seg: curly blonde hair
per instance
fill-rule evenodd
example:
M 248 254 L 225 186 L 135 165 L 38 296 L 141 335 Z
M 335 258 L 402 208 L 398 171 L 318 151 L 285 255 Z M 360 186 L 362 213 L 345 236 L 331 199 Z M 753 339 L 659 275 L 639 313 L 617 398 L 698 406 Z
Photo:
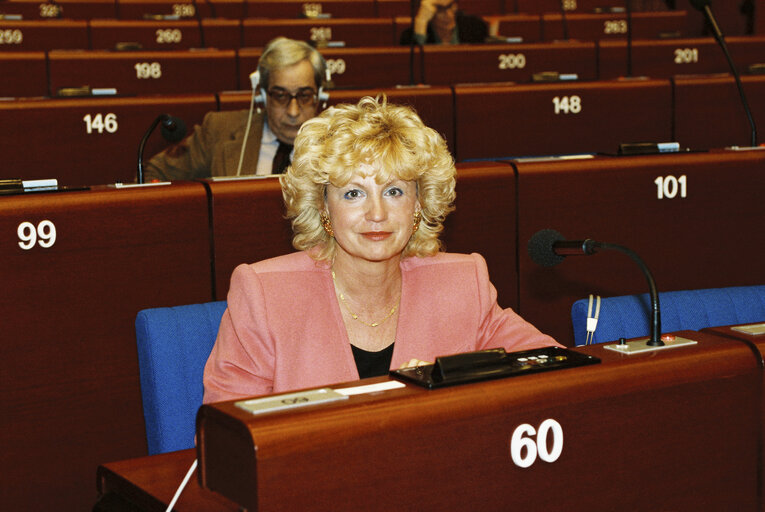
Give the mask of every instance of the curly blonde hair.
M 363 163 L 375 169 L 375 181 L 380 184 L 394 178 L 416 182 L 422 217 L 419 228 L 413 235 L 402 253 L 402 257 L 435 255 L 441 248 L 440 235 L 445 217 L 454 209 L 456 171 L 453 159 L 442 137 L 433 129 L 426 127 L 412 108 L 387 103 L 387 98 L 383 95 L 376 98 L 364 97 L 356 105 L 343 104 L 332 107 L 303 124 L 295 140 L 292 164 L 280 178 L 287 218 L 291 220 L 293 231 L 293 246 L 299 250 L 310 250 L 314 258 L 321 261 L 329 261 L 335 256 L 335 239 L 326 234 L 319 217 L 325 206 L 327 185 L 346 186 Z

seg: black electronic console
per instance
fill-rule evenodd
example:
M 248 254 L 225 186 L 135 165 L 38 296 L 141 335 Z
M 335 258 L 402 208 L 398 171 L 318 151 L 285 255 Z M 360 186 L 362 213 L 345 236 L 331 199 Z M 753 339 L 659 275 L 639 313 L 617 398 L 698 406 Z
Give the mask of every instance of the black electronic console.
M 390 371 L 391 376 L 431 389 L 454 385 L 530 374 L 596 364 L 601 362 L 599 358 L 560 347 L 545 347 L 537 349 L 508 353 L 502 348 L 438 357 L 434 364 L 399 369 Z

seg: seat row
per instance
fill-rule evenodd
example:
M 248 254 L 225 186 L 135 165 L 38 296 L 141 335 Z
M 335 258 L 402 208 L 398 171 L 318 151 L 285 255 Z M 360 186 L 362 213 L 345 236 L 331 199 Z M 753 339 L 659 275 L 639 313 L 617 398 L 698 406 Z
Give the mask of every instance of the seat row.
M 661 78 L 691 74 L 727 73 L 730 69 L 723 53 L 712 38 L 663 40 L 604 40 L 597 42 L 570 41 L 512 44 L 429 46 L 412 49 L 400 46 L 351 48 L 325 48 L 321 50 L 328 63 L 333 88 L 356 88 L 397 86 L 407 84 L 447 85 L 464 83 L 505 82 L 527 83 L 567 78 L 587 81 L 639 76 Z M 95 92 L 119 96 L 186 93 L 214 93 L 225 90 L 249 89 L 249 75 L 256 67 L 263 48 L 243 48 L 238 50 L 205 49 L 197 50 L 115 52 L 94 50 L 58 50 L 46 52 L 0 52 L 0 66 L 4 71 L 4 78 L 0 83 L 0 97 L 56 96 Z M 735 62 L 742 73 L 765 60 L 765 36 L 728 38 L 728 46 Z
M 117 19 L 144 19 L 148 17 L 167 18 L 205 18 L 214 17 L 236 19 L 250 17 L 295 19 L 300 18 L 345 18 L 406 16 L 411 14 L 412 5 L 409 0 L 320 0 L 308 2 L 304 0 L 80 0 L 61 0 L 46 2 L 38 0 L 6 0 L 0 4 L 0 15 L 16 19 L 53 19 L 57 18 L 78 19 L 110 18 Z M 561 4 L 559 0 L 460 0 L 460 8 L 470 14 L 487 15 L 521 13 L 538 14 L 553 12 L 560 12 Z M 566 0 L 564 5 L 568 14 L 588 13 L 611 8 L 623 8 L 624 0 Z M 653 6 L 649 5 L 644 10 L 651 10 Z
M 482 84 L 450 86 L 426 86 L 331 90 L 328 105 L 358 101 L 360 97 L 386 94 L 391 102 L 413 105 L 426 123 L 443 135 L 457 161 L 581 153 L 616 153 L 622 143 L 677 141 L 683 148 L 702 149 L 750 145 L 750 131 L 733 79 L 728 75 L 651 80 L 621 80 L 528 84 Z M 98 97 L 12 100 L 0 103 L 0 153 L 5 161 L 3 178 L 43 179 L 56 177 L 62 185 L 76 186 L 135 181 L 138 144 L 158 114 L 167 113 L 182 119 L 190 131 L 209 111 L 248 109 L 251 93 L 243 91 L 196 95 L 172 94 L 126 98 Z M 765 126 L 765 76 L 747 76 L 742 79 L 757 124 Z M 148 141 L 144 154 L 147 159 L 168 145 L 157 131 Z
M 5 416 L 1 448 L 6 462 L 4 499 L 9 508 L 43 509 L 53 501 L 76 510 L 95 501 L 92 476 L 97 464 L 146 454 L 134 328 L 139 309 L 225 299 L 231 270 L 238 264 L 290 252 L 290 225 L 284 218 L 280 187 L 275 178 L 250 178 L 119 187 L 95 187 L 89 190 L 5 196 L 0 203 L 0 229 L 7 237 L 2 249 L 0 309 L 5 313 L 1 407 Z M 661 291 L 765 283 L 765 268 L 761 263 L 765 240 L 755 235 L 765 211 L 760 195 L 765 185 L 765 150 L 469 163 L 458 165 L 456 211 L 448 217 L 443 237 L 447 251 L 482 253 L 485 257 L 502 306 L 514 308 L 527 319 L 568 346 L 574 343 L 569 313 L 573 302 L 593 292 L 605 296 L 644 292 L 647 284 L 637 266 L 623 254 L 603 252 L 588 258 L 570 258 L 554 268 L 539 268 L 526 253 L 527 241 L 540 229 L 554 228 L 570 240 L 589 238 L 628 246 L 646 261 Z M 54 484 L 56 493 L 38 492 Z
M 170 20 L 121 20 L 113 19 L 25 21 L 0 20 L 0 51 L 40 51 L 62 49 L 100 49 L 186 50 L 196 48 L 238 49 L 244 47 L 263 47 L 273 38 L 283 36 L 311 42 L 317 45 L 360 47 L 397 45 L 401 39 L 401 34 L 411 26 L 411 17 L 387 18 L 273 19 L 254 18 L 232 19 L 213 18 Z M 568 37 L 581 40 L 615 39 L 627 37 L 628 28 L 625 13 L 568 15 L 565 30 L 562 15 L 523 15 L 517 14 L 487 17 L 491 32 L 498 41 L 529 42 L 552 41 Z M 667 33 L 677 37 L 685 34 L 686 11 L 636 13 L 632 16 L 631 33 L 634 38 L 652 39 Z

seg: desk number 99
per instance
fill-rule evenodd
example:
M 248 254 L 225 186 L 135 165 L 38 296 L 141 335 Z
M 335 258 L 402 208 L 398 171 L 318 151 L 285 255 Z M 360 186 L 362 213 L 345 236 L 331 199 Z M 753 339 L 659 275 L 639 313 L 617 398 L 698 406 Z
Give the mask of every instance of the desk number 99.
M 37 226 L 27 221 L 20 223 L 17 229 L 17 233 L 19 240 L 18 244 L 24 250 L 30 250 L 37 244 L 43 248 L 49 248 L 54 245 L 56 238 L 56 229 L 54 224 L 49 220 L 43 220 Z

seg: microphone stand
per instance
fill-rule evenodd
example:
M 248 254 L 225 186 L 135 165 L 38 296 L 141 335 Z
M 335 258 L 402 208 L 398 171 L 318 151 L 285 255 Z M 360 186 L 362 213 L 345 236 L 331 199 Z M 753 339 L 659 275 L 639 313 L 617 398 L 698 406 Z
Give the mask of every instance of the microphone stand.
M 696 5 L 700 2 L 691 2 L 695 7 L 701 9 L 712 30 L 714 38 L 715 38 L 722 50 L 732 72 L 738 91 L 743 106 L 750 126 L 751 134 L 751 138 L 750 142 L 752 147 L 757 147 L 757 131 L 754 119 L 749 106 L 738 71 L 729 52 L 726 42 L 708 3 L 706 1 L 703 6 Z
M 569 34 L 566 15 L 565 10 L 566 12 L 565 5 L 565 0 L 560 0 L 560 8 L 562 20 L 563 35 L 563 39 L 567 41 L 569 40 Z
M 642 259 L 633 251 L 626 247 L 620 245 L 590 240 L 584 240 L 583 250 L 586 246 L 585 254 L 593 254 L 598 249 L 615 250 L 625 254 L 638 264 L 644 274 L 648 284 L 651 303 L 651 325 L 650 338 L 646 345 L 653 346 L 664 346 L 664 342 L 661 339 L 661 326 L 659 296 L 653 275 Z
M 625 0 L 625 6 L 627 29 L 627 77 L 632 77 L 632 19 L 631 0 Z
M 171 142 L 177 142 L 185 136 L 186 126 L 181 120 L 168 114 L 160 114 L 152 123 L 141 139 L 138 150 L 137 173 L 137 184 L 144 184 L 143 153 L 148 139 L 161 121 L 163 123 L 162 132 L 164 138 Z
M 410 0 L 410 31 L 411 35 L 410 42 L 409 67 L 410 85 L 413 86 L 415 85 L 415 72 L 414 68 L 415 42 L 415 27 L 416 5 L 416 0 Z

